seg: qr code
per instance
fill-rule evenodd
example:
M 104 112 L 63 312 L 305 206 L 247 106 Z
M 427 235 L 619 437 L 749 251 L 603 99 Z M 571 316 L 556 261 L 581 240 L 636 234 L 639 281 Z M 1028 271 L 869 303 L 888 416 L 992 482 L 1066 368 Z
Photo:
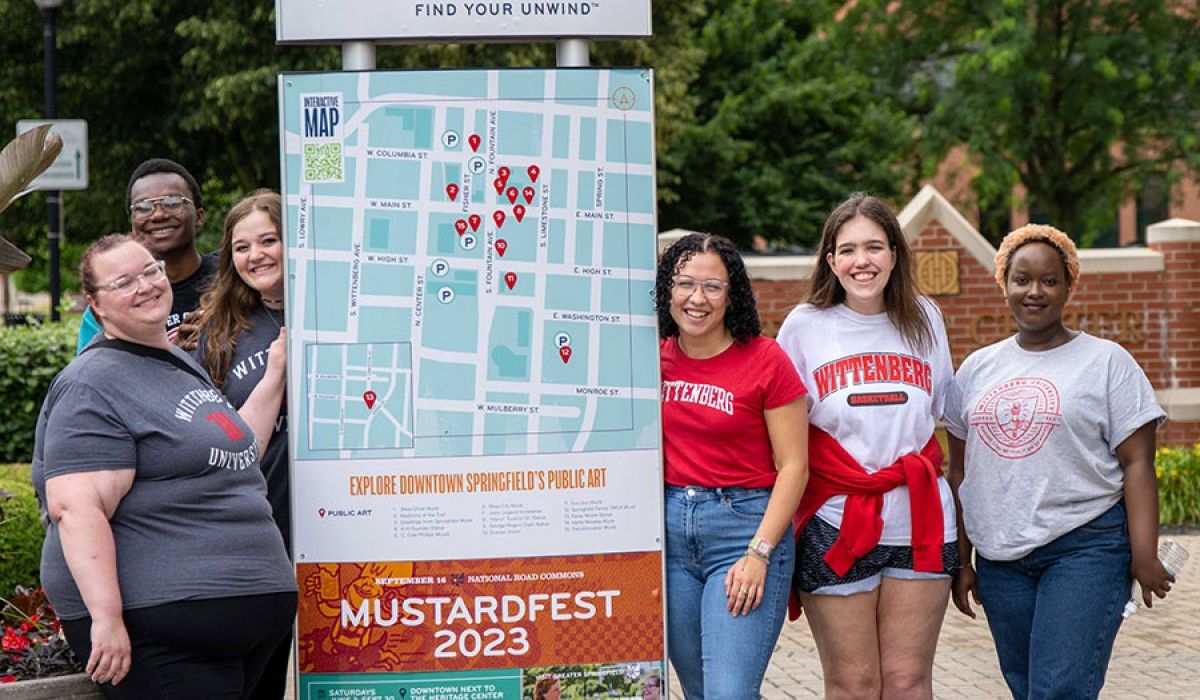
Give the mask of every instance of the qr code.
M 344 170 L 343 147 L 342 143 L 332 142 L 330 143 L 305 143 L 303 153 L 303 180 L 310 183 L 323 182 L 344 182 Z

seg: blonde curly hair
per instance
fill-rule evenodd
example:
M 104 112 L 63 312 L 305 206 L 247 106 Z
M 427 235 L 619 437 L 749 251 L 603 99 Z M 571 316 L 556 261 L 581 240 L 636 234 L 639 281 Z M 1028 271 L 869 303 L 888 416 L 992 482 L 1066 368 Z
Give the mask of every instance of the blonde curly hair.
M 1056 249 L 1062 257 L 1066 274 L 1066 282 L 1069 296 L 1075 291 L 1080 275 L 1080 267 L 1077 248 L 1068 235 L 1052 226 L 1041 224 L 1027 224 L 1007 234 L 1003 240 L 995 256 L 995 280 L 1000 289 L 1005 290 L 1007 273 L 1013 254 L 1023 245 L 1033 242 L 1042 242 Z

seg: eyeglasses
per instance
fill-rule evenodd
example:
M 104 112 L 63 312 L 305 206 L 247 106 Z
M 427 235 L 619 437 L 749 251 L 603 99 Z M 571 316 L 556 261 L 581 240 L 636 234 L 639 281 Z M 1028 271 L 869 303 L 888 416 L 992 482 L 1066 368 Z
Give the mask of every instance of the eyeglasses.
M 185 203 L 191 204 L 193 200 L 181 195 L 167 195 L 163 196 L 144 199 L 134 203 L 130 207 L 132 215 L 143 218 L 153 215 L 156 207 L 161 207 L 165 214 L 174 214 L 179 212 Z
M 119 293 L 123 296 L 132 296 L 140 287 L 140 282 L 144 280 L 149 284 L 157 282 L 165 276 L 165 262 L 160 260 L 149 264 L 137 275 L 133 277 L 121 277 L 99 288 L 102 290 Z
M 672 278 L 672 287 L 685 296 L 690 296 L 697 288 L 701 289 L 704 296 L 710 299 L 717 299 L 724 295 L 729 287 L 729 283 L 721 280 L 713 279 L 697 280 L 689 276 L 678 275 Z

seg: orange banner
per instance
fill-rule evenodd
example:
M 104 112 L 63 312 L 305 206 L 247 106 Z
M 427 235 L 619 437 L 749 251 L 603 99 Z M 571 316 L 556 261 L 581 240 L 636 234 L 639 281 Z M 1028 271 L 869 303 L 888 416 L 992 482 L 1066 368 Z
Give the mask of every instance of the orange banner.
M 303 673 L 366 672 L 411 672 L 618 662 L 664 658 L 660 552 L 558 557 L 421 562 L 297 564 L 301 594 L 299 604 L 299 671 Z

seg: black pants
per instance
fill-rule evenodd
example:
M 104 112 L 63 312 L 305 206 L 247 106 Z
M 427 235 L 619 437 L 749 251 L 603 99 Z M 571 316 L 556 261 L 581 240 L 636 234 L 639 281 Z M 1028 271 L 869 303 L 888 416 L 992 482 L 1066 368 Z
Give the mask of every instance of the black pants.
M 104 684 L 99 687 L 109 700 L 161 700 L 281 698 L 286 682 L 286 653 L 280 662 L 280 649 L 290 637 L 297 601 L 295 592 L 180 602 L 122 612 L 132 647 L 131 671 L 118 685 Z M 91 650 L 90 632 L 91 620 L 86 618 L 61 621 L 70 646 L 85 664 Z M 274 696 L 264 693 L 269 687 Z

